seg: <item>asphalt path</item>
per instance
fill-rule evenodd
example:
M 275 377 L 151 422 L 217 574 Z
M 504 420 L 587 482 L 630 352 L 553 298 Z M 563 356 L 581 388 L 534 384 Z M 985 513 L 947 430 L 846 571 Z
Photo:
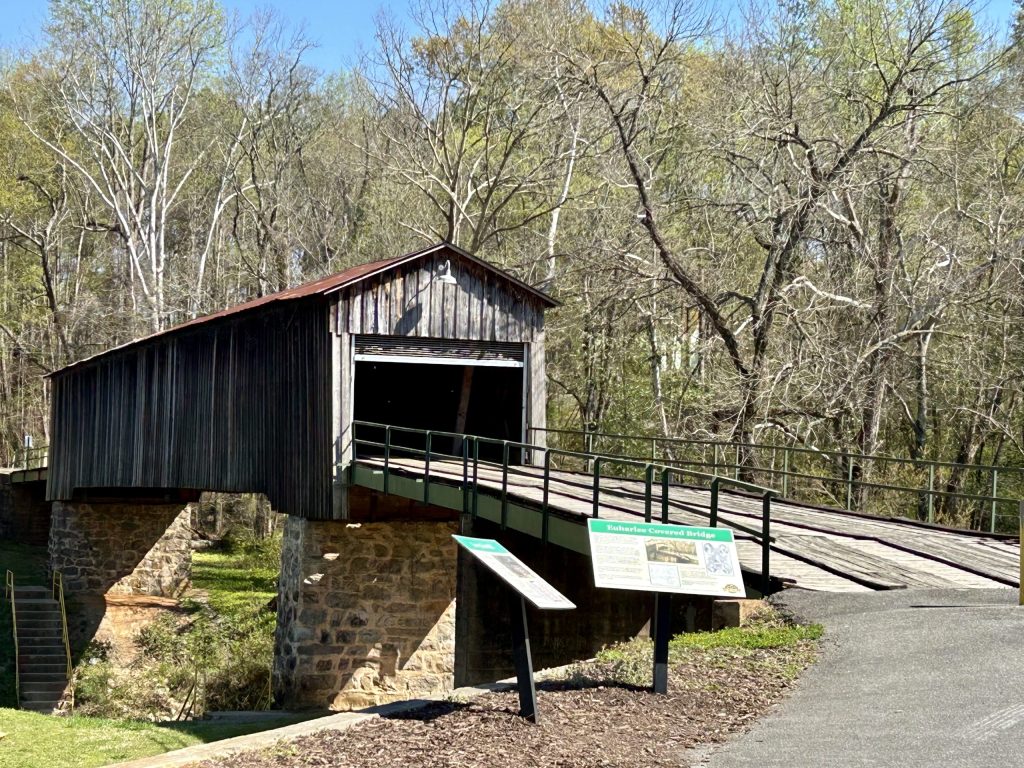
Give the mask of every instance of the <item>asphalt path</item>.
M 1024 607 L 1017 607 L 1017 590 L 911 590 L 842 594 L 790 590 L 773 600 L 802 620 L 822 623 L 826 630 L 822 657 L 799 681 L 793 694 L 747 732 L 703 757 L 711 768 L 766 768 L 892 766 L 903 768 L 958 766 L 1004 768 L 1024 765 Z

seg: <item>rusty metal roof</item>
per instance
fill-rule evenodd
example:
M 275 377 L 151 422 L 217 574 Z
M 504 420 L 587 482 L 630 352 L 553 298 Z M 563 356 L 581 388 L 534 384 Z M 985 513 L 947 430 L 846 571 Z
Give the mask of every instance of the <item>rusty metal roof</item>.
M 502 277 L 536 298 L 549 307 L 558 306 L 558 302 L 543 292 L 517 279 L 508 273 L 450 243 L 439 243 L 423 249 L 392 258 L 355 266 L 336 274 L 311 282 L 244 302 L 148 335 L 108 349 L 47 374 L 46 378 L 63 373 L 89 362 L 120 350 L 195 326 L 262 307 L 273 303 L 317 296 L 327 296 L 368 278 L 398 266 L 442 250 L 451 251 L 455 256 L 472 262 Z

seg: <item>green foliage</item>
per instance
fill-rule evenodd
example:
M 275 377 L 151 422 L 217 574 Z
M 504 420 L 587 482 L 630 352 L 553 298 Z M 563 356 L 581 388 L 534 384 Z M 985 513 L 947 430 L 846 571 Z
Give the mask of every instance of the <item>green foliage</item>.
M 752 619 L 749 625 L 737 628 L 728 628 L 712 632 L 685 633 L 671 638 L 669 645 L 669 665 L 681 664 L 696 654 L 713 663 L 729 663 L 737 658 L 752 656 L 769 649 L 789 648 L 794 650 L 813 649 L 823 633 L 823 627 L 817 624 L 805 625 L 794 623 L 772 609 L 767 609 Z M 596 657 L 598 663 L 605 666 L 609 678 L 625 684 L 641 686 L 650 685 L 653 661 L 653 645 L 650 639 L 639 638 L 602 649 Z M 794 676 L 799 670 L 799 664 L 793 662 L 780 671 L 788 677 Z

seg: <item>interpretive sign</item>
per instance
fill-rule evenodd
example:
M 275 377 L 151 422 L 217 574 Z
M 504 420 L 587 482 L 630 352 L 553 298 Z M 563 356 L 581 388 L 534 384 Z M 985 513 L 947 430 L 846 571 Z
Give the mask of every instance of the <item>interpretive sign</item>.
M 536 723 L 539 719 L 533 673 L 526 606 L 526 599 L 539 609 L 575 609 L 575 605 L 555 589 L 496 540 L 453 535 L 457 543 L 503 580 L 508 587 L 513 662 L 516 672 L 521 716 Z
M 745 597 L 745 591 L 733 534 L 730 529 L 646 523 L 617 522 L 590 518 L 588 526 L 595 587 L 727 597 Z
M 457 543 L 473 555 L 517 592 L 528 600 L 537 608 L 559 610 L 574 609 L 576 606 L 496 540 L 453 535 Z

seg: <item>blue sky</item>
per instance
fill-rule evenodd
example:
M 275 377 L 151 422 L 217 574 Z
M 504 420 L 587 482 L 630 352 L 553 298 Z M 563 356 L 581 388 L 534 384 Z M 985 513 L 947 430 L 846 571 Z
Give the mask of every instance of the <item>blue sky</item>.
M 293 24 L 304 24 L 308 37 L 318 43 L 318 48 L 307 55 L 307 62 L 326 71 L 333 71 L 350 66 L 358 60 L 360 51 L 373 48 L 375 18 L 382 9 L 387 8 L 399 19 L 407 18 L 411 0 L 265 0 L 254 2 L 247 0 L 221 0 L 222 4 L 244 17 L 259 9 L 272 8 Z M 0 47 L 10 49 L 31 48 L 38 45 L 47 12 L 47 0 L 0 0 Z M 1005 29 L 1013 9 L 1013 0 L 990 0 L 983 8 L 982 14 Z M 738 0 L 710 0 L 716 4 L 735 7 Z
M 360 49 L 366 50 L 374 46 L 374 29 L 376 16 L 383 8 L 390 8 L 390 12 L 400 19 L 408 14 L 408 0 L 319 0 L 265 0 L 258 2 L 243 0 L 219 0 L 230 11 L 237 11 L 243 18 L 255 11 L 270 8 L 295 25 L 304 24 L 307 36 L 318 44 L 318 48 L 307 55 L 307 62 L 322 69 L 331 71 L 351 65 L 357 60 Z M 32 48 L 39 43 L 48 8 L 48 0 L 0 0 L 0 47 L 9 49 Z

